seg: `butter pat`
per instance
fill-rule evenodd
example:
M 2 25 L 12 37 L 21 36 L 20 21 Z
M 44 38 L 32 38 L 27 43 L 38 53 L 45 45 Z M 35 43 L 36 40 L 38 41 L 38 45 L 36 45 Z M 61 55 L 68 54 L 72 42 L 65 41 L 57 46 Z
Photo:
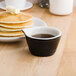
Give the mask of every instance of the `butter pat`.
M 11 6 L 7 6 L 6 8 L 6 12 L 8 12 L 12 14 L 19 14 L 20 12 L 21 11 L 17 8 L 15 8 Z

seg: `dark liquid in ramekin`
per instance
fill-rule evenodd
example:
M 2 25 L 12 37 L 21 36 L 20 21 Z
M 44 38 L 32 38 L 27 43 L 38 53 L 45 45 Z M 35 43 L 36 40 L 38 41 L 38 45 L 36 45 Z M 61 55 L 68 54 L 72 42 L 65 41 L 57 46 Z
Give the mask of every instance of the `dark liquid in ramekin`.
M 32 37 L 41 38 L 50 38 L 55 36 L 51 34 L 35 34 L 37 35 L 32 35 Z

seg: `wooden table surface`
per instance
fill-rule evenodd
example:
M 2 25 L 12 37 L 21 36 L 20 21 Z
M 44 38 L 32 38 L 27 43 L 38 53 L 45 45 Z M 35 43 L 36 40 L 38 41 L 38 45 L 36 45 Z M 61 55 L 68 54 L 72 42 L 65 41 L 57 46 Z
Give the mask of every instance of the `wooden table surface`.
M 62 37 L 61 39 L 58 47 L 55 54 L 53 56 L 47 57 L 39 57 L 31 55 L 31 53 L 30 53 L 25 39 L 19 42 L 8 43 L 4 43 L 0 42 L 0 76 L 76 76 L 76 67 L 75 69 L 76 63 L 76 53 L 75 55 L 76 51 L 76 42 L 75 44 L 76 35 L 75 30 L 76 32 L 76 11 L 73 12 L 73 14 L 66 16 L 56 16 L 50 13 L 48 9 L 44 9 L 40 8 L 36 5 L 35 4 L 33 8 L 26 11 L 22 11 L 28 13 L 29 13 L 34 16 L 40 18 L 45 21 L 48 25 L 50 27 L 55 27 L 61 30 L 62 32 Z
M 72 15 L 71 25 L 68 33 L 66 43 L 64 49 L 63 55 L 61 59 L 61 60 L 58 71 L 57 76 L 76 76 L 76 8 L 75 6 L 74 11 Z

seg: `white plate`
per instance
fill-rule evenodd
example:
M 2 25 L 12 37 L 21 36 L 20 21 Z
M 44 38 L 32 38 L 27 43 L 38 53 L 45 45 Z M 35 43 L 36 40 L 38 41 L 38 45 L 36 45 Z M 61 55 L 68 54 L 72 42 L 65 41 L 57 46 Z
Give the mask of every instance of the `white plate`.
M 22 10 L 26 10 L 32 7 L 34 5 L 32 3 L 27 1 L 24 8 L 19 9 Z M 0 8 L 6 10 L 6 8 L 5 1 L 1 1 L 3 2 L 0 2 Z
M 0 37 L 0 42 L 13 42 L 23 40 L 24 37 Z M 47 25 L 44 21 L 38 18 L 34 17 L 33 16 L 34 25 L 33 23 L 32 28 L 37 27 L 46 27 Z

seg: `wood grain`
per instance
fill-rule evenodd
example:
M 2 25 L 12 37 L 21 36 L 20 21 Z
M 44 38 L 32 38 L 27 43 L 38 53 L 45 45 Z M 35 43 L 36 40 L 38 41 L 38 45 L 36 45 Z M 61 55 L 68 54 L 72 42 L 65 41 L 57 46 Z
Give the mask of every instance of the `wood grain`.
M 71 25 L 72 25 L 74 16 L 74 13 L 70 15 L 66 16 L 56 16 L 50 13 L 48 9 L 44 9 L 40 8 L 36 5 L 35 4 L 33 8 L 26 11 L 22 11 L 25 12 L 30 13 L 32 15 L 36 17 L 38 17 L 45 21 L 48 25 L 50 27 L 54 27 L 60 29 L 62 32 L 62 37 L 61 39 L 58 47 L 55 54 L 53 56 L 47 57 L 38 57 L 31 55 L 31 52 L 30 54 L 25 38 L 24 40 L 20 42 L 6 43 L 0 43 L 0 76 L 56 76 L 57 74 L 58 69 L 60 62 L 61 58 L 64 48 L 65 43 L 66 41 L 67 35 Z
M 58 72 L 57 76 L 76 76 L 76 8 L 74 8 L 74 11 L 71 25 L 68 35 L 66 42 L 66 45 L 65 46 L 63 55 L 61 61 Z

